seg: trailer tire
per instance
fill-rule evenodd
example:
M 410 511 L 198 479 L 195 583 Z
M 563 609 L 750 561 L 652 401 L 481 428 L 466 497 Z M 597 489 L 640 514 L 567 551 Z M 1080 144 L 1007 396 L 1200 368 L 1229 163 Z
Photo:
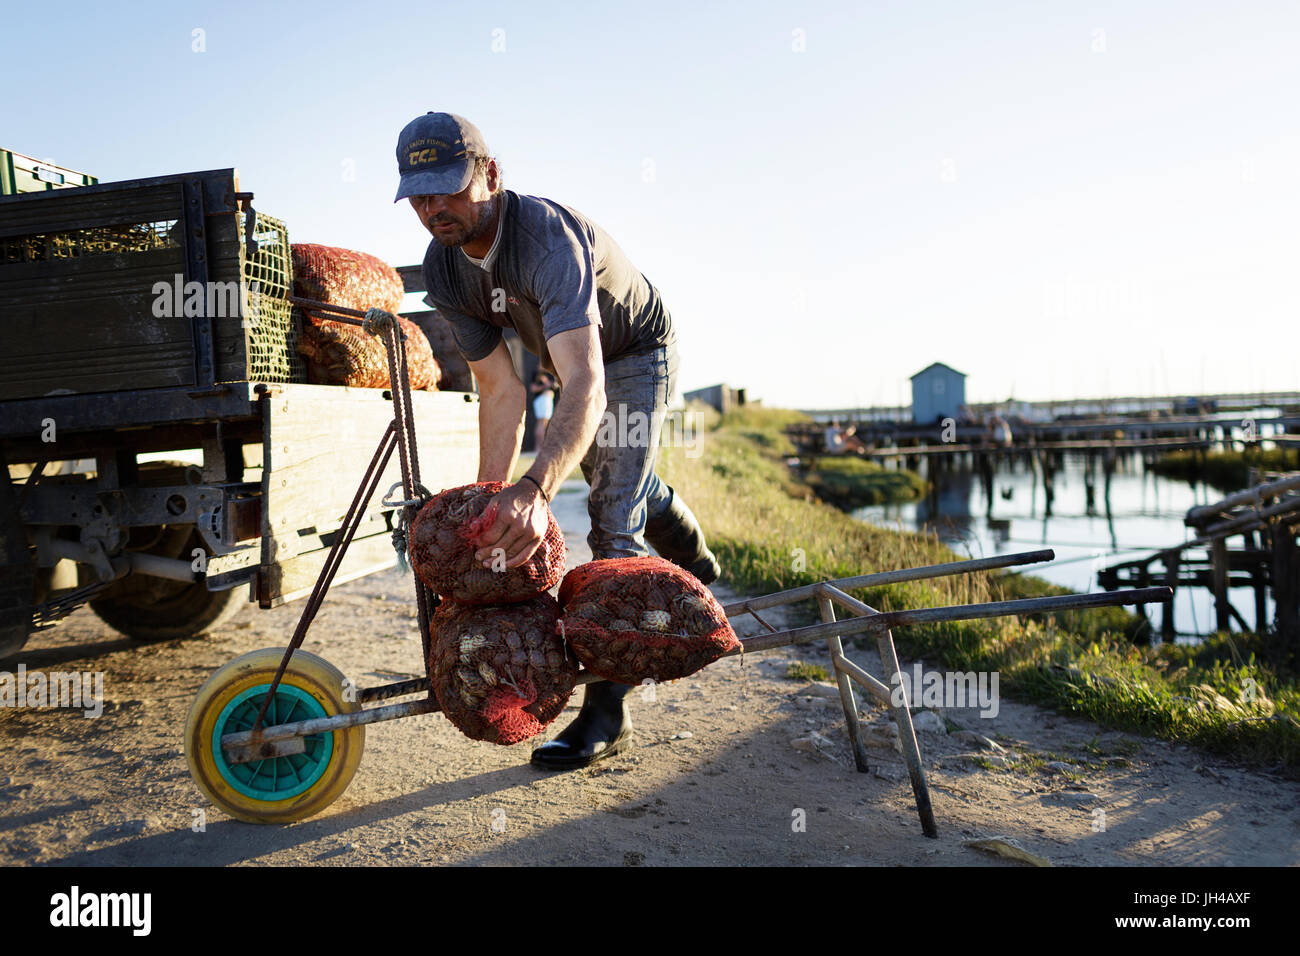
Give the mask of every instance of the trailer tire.
M 174 582 L 139 593 L 128 584 L 125 593 L 115 593 L 89 602 L 90 609 L 103 621 L 132 640 L 149 643 L 192 637 L 214 630 L 232 618 L 246 601 L 246 592 L 240 587 L 223 591 L 209 591 L 202 581 L 189 584 Z M 140 463 L 139 486 L 146 487 L 193 483 L 198 480 L 197 466 L 177 459 Z M 189 559 L 193 549 L 203 547 L 202 539 L 192 525 L 172 525 L 158 529 L 164 533 L 160 551 L 157 546 L 149 551 L 165 557 Z
M 202 581 L 183 587 L 174 595 L 153 603 L 146 603 L 130 598 L 107 598 L 90 601 L 90 608 L 102 621 L 131 639 L 142 642 L 154 642 L 191 637 L 214 630 L 232 618 L 247 601 L 245 591 L 239 587 L 223 591 L 208 591 Z
M 26 622 L 8 625 L 0 629 L 0 662 L 6 661 L 10 657 L 18 653 L 26 644 L 31 632 L 30 626 Z
M 0 660 L 4 660 L 18 653 L 25 645 L 32 631 L 32 621 L 37 573 L 34 557 L 18 507 L 17 497 L 8 467 L 4 444 L 0 442 L 0 510 Z

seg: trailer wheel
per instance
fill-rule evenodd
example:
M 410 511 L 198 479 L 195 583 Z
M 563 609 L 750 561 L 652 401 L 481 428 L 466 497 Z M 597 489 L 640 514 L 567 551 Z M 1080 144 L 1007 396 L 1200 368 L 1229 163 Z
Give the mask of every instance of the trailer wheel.
M 89 607 L 101 620 L 128 637 L 141 642 L 154 642 L 195 636 L 216 629 L 235 615 L 247 601 L 245 590 L 239 587 L 224 591 L 208 591 L 203 583 L 184 584 L 179 582 L 175 593 L 160 600 L 150 601 L 143 595 L 92 600 Z
M 32 630 L 32 617 L 38 575 L 33 554 L 18 507 L 17 499 L 7 463 L 4 444 L 0 441 L 0 661 L 20 652 L 25 645 Z
M 346 790 L 360 762 L 364 748 L 364 725 L 304 737 L 304 752 L 243 763 L 230 763 L 219 744 L 224 734 L 250 730 L 285 651 L 281 648 L 267 648 L 245 654 L 223 666 L 200 688 L 186 723 L 184 748 L 191 775 L 204 795 L 229 815 L 250 823 L 289 823 L 319 813 Z M 266 716 L 263 726 L 357 711 L 358 703 L 345 699 L 343 673 L 322 658 L 302 650 L 295 651 Z
M 220 591 L 209 591 L 202 581 L 189 583 L 133 574 L 116 583 L 106 595 L 88 602 L 92 611 L 110 626 L 132 639 L 143 642 L 154 642 L 192 637 L 217 628 L 234 616 L 246 602 L 247 591 L 241 587 Z M 203 541 L 193 525 L 171 525 L 154 528 L 135 528 L 130 533 L 142 537 L 140 547 L 148 553 L 168 558 L 189 560 L 195 548 L 203 548 Z M 88 569 L 83 569 L 87 582 L 91 580 Z
M 16 654 L 26 645 L 30 632 L 30 606 L 26 611 L 28 619 L 0 626 L 0 662 L 4 661 Z

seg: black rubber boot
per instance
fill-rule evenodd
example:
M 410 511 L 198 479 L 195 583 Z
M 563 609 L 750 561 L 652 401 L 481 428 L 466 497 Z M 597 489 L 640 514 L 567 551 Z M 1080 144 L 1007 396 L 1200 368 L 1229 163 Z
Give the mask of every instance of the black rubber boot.
M 555 738 L 534 750 L 531 759 L 533 765 L 544 769 L 565 770 L 580 768 L 623 751 L 631 746 L 633 729 L 625 697 L 634 686 L 606 681 L 597 681 L 586 685 L 583 705 L 574 720 Z
M 660 556 L 686 570 L 706 585 L 713 583 L 720 576 L 720 567 L 715 557 L 708 548 L 702 531 L 693 513 L 671 488 L 672 496 L 669 506 L 661 515 L 647 521 L 644 534 L 646 540 Z

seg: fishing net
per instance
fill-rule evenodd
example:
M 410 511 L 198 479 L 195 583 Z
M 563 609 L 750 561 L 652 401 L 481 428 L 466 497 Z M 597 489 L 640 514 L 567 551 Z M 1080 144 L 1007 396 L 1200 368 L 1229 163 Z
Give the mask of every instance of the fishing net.
M 426 503 L 412 523 L 409 535 L 411 565 L 422 582 L 440 596 L 468 604 L 507 604 L 526 600 L 547 590 L 559 582 L 564 572 L 566 552 L 563 535 L 553 515 L 548 511 L 548 527 L 540 545 L 527 562 L 515 568 L 499 569 L 484 567 L 475 557 L 477 536 L 492 524 L 496 516 L 495 506 L 489 508 L 490 498 L 507 486 L 501 482 L 481 482 L 445 490 Z
M 566 649 L 556 630 L 560 607 L 548 593 L 523 602 L 506 606 L 470 606 L 444 600 L 432 617 L 429 668 L 437 701 L 450 721 L 469 738 L 510 745 L 535 736 L 560 714 L 574 689 L 578 672 L 577 660 Z
M 563 636 L 584 666 L 602 678 L 628 684 L 638 684 L 645 680 L 666 681 L 688 676 L 740 646 L 720 604 L 698 579 L 665 559 L 652 556 L 596 560 L 575 568 L 564 577 L 559 593 L 564 612 L 561 622 Z

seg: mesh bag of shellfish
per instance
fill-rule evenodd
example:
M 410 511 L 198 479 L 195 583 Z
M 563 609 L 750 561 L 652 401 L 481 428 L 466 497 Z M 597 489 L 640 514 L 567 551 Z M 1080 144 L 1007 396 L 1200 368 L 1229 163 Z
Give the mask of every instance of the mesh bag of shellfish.
M 398 316 L 399 325 L 405 337 L 405 345 L 407 360 L 407 376 L 412 389 L 436 390 L 442 373 L 434 355 L 431 344 L 422 329 L 411 320 Z
M 395 269 L 375 256 L 347 249 L 307 243 L 295 243 L 291 245 L 294 284 L 297 295 L 334 305 L 363 310 L 373 307 L 380 308 L 394 314 L 400 310 L 404 291 L 403 281 Z
M 741 646 L 719 602 L 697 578 L 663 558 L 653 556 L 596 560 L 572 569 L 564 579 L 559 592 L 564 614 L 561 620 L 563 636 L 585 667 L 602 678 L 636 685 L 647 679 L 662 681 L 685 677 Z
M 386 348 L 380 339 L 348 324 L 319 319 L 309 315 L 302 328 L 297 345 L 298 350 L 307 360 L 308 383 L 379 388 L 387 387 L 389 376 Z
M 348 249 L 303 243 L 291 245 L 295 291 L 298 296 L 361 311 L 375 306 L 395 314 L 401 307 L 405 287 L 397 271 L 376 257 Z M 363 387 L 389 387 L 387 351 L 382 338 L 368 334 L 357 327 L 305 311 L 298 349 L 308 360 L 308 382 Z M 399 324 L 405 336 L 409 380 L 412 389 L 436 389 L 440 372 L 427 336 L 414 322 L 398 316 Z
M 574 689 L 578 673 L 577 659 L 567 650 L 557 632 L 558 604 L 548 593 L 510 606 L 474 606 L 445 601 L 435 611 L 430 626 L 431 635 L 429 668 L 437 701 L 450 721 L 468 737 L 509 746 L 535 736 L 560 714 Z
M 553 515 L 548 511 L 548 528 L 540 545 L 528 561 L 516 568 L 485 567 L 475 556 L 477 537 L 495 521 L 495 506 L 489 507 L 490 498 L 506 486 L 501 482 L 481 482 L 445 490 L 426 503 L 412 523 L 409 536 L 411 565 L 422 582 L 440 596 L 467 604 L 507 604 L 529 599 L 553 587 L 563 577 L 566 553 L 563 535 Z
M 307 359 L 308 379 L 309 383 L 384 388 L 390 385 L 386 344 L 381 337 L 369 334 L 357 326 L 322 318 L 307 313 L 297 345 L 298 351 Z M 441 373 L 425 333 L 410 320 L 398 316 L 398 322 L 405 335 L 408 380 L 412 389 L 435 390 Z

